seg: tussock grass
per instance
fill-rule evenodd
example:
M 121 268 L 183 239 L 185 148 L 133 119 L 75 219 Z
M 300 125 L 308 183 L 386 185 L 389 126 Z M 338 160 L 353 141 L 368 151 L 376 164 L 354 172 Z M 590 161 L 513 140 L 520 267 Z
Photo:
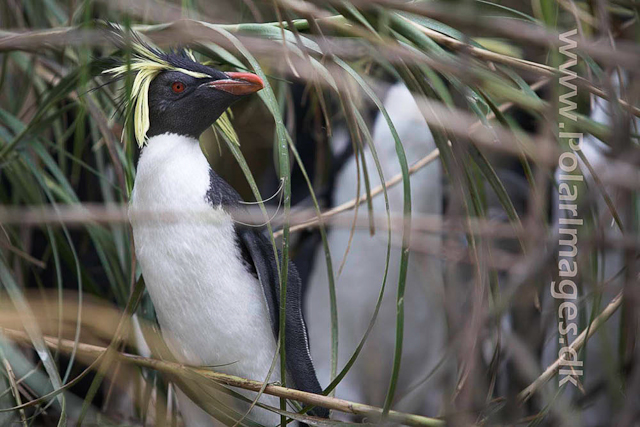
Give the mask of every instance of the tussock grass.
M 640 176 L 638 142 L 639 3 L 635 1 L 511 0 L 408 1 L 394 0 L 155 1 L 27 0 L 0 3 L 0 328 L 0 424 L 108 423 L 166 424 L 179 422 L 173 387 L 181 384 L 205 410 L 227 419 L 229 425 L 256 425 L 210 397 L 212 391 L 228 385 L 279 396 L 282 424 L 296 420 L 319 425 L 344 424 L 339 421 L 318 421 L 303 413 L 316 404 L 375 423 L 381 420 L 408 425 L 581 425 L 596 409 L 621 426 L 639 422 L 640 367 L 638 363 L 638 219 Z M 181 366 L 172 360 L 142 299 L 144 285 L 136 263 L 125 209 L 135 176 L 137 146 L 144 137 L 133 133 L 134 108 L 122 103 L 117 94 L 138 94 L 142 82 L 123 72 L 140 63 L 135 51 L 114 46 L 107 38 L 105 21 L 142 34 L 160 47 L 190 46 L 198 60 L 228 70 L 251 70 L 264 78 L 265 90 L 239 106 L 200 141 L 214 166 L 233 162 L 237 172 L 226 177 L 258 206 L 238 213 L 238 222 L 266 224 L 275 250 L 282 250 L 281 292 L 286 292 L 287 260 L 295 253 L 297 237 L 302 230 L 317 230 L 326 255 L 330 319 L 331 383 L 320 397 L 287 388 L 283 377 L 280 385 L 226 376 L 209 369 Z M 559 362 L 555 346 L 558 306 L 549 296 L 549 283 L 558 279 L 558 232 L 552 216 L 557 207 L 557 159 L 569 148 L 559 136 L 559 97 L 568 93 L 559 82 L 567 56 L 559 54 L 562 33 L 576 28 L 575 120 L 562 131 L 583 133 L 593 148 L 580 154 L 583 181 L 575 204 L 584 219 L 578 243 L 579 296 L 574 347 L 586 366 L 577 391 L 558 386 Z M 412 414 L 394 410 L 404 343 L 413 339 L 405 330 L 404 292 L 410 256 L 423 251 L 443 259 L 446 321 L 440 326 L 448 336 L 440 371 L 449 369 L 448 384 L 434 384 L 445 396 L 439 413 Z M 338 360 L 339 337 L 335 262 L 343 254 L 329 254 L 328 227 L 362 228 L 380 233 L 387 250 L 385 273 L 374 291 L 378 297 L 366 330 L 349 360 Z M 378 386 L 387 395 L 380 407 L 333 398 L 333 392 L 359 357 L 374 326 L 383 298 L 396 298 L 394 361 L 389 381 Z M 402 141 L 384 105 L 384 94 L 391 80 L 407 84 L 433 134 L 437 149 L 413 164 L 407 162 Z M 347 126 L 355 154 L 369 149 L 375 164 L 359 163 L 358 190 L 352 201 L 332 208 L 320 196 L 327 180 L 318 170 L 329 170 L 327 144 L 339 125 Z M 433 162 L 442 162 L 448 197 L 448 208 L 436 218 L 412 212 L 411 176 Z M 319 160 L 310 174 L 301 156 L 292 111 L 294 82 L 304 85 L 304 104 L 293 106 L 313 118 Z M 365 109 L 377 111 L 390 127 L 401 174 L 385 177 Z M 505 165 L 520 169 L 526 178 L 529 195 L 514 194 L 503 180 Z M 263 203 L 267 171 L 281 184 L 281 209 Z M 150 353 L 139 355 L 140 339 L 130 318 L 137 310 Z M 391 211 L 387 189 L 402 187 L 402 211 Z M 422 243 L 430 232 L 443 235 L 443 250 L 435 253 Z M 117 57 L 123 79 L 113 84 L 105 71 L 112 68 Z M 296 187 L 311 194 L 301 207 L 291 205 Z M 372 199 L 383 196 L 386 210 L 374 212 Z M 526 130 L 520 115 L 531 116 L 538 126 Z M 606 119 L 590 114 L 605 100 Z M 391 262 L 400 265 L 398 277 L 386 276 Z M 304 182 L 291 182 L 294 170 L 301 170 Z M 254 129 L 236 125 L 250 115 Z M 392 281 L 399 291 L 393 296 L 384 290 Z M 528 201 L 524 210 L 513 200 L 516 195 Z M 499 222 L 490 214 L 497 209 L 505 219 Z M 431 380 L 416 373 L 416 385 Z M 370 176 L 386 184 L 373 188 Z M 511 238 L 511 250 L 500 246 Z M 224 392 L 245 399 L 230 388 Z

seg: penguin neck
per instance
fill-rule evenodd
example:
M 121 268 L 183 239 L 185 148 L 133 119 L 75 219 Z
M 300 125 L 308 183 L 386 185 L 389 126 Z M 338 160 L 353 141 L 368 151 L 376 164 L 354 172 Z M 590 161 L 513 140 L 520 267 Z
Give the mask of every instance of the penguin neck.
M 189 136 L 172 133 L 164 133 L 162 134 L 153 136 L 148 139 L 141 153 L 141 158 L 151 157 L 155 160 L 160 160 L 163 164 L 172 159 L 178 160 L 183 159 L 191 163 L 196 167 L 209 166 L 200 146 L 198 139 Z
M 211 184 L 211 168 L 200 147 L 198 140 L 192 137 L 168 133 L 151 137 L 142 151 L 138 164 L 132 199 L 132 204 L 141 205 L 148 209 L 199 209 L 206 208 L 207 202 L 206 196 Z
M 198 141 L 191 137 L 167 133 L 151 137 L 142 152 L 138 165 L 131 205 L 141 205 L 146 209 L 204 209 L 211 207 L 227 211 L 240 208 L 241 197 L 226 181 L 213 171 L 202 151 Z

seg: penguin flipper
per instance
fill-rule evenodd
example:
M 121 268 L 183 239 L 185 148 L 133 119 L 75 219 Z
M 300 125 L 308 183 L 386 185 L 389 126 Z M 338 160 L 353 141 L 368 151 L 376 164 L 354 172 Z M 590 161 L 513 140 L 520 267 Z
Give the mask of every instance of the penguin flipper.
M 296 388 L 303 391 L 319 394 L 323 391 L 317 379 L 310 353 L 307 330 L 302 311 L 302 285 L 295 265 L 289 261 L 287 283 L 285 319 L 285 347 L 287 372 L 294 382 Z M 282 258 L 279 250 L 277 261 L 271 244 L 271 240 L 258 230 L 246 228 L 237 228 L 238 239 L 245 260 L 258 278 L 262 286 L 270 315 L 271 324 L 274 335 L 278 339 L 279 327 L 280 287 L 278 272 L 278 264 Z M 329 418 L 329 409 L 317 407 L 310 411 L 312 415 L 325 418 Z

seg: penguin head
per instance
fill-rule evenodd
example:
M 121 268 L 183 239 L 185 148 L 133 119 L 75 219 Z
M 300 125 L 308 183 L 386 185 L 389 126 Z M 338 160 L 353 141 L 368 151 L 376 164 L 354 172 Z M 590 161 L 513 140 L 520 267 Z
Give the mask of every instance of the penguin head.
M 103 71 L 120 79 L 129 73 L 135 73 L 128 102 L 133 114 L 125 120 L 133 120 L 135 138 L 140 148 L 145 145 L 149 137 L 166 133 L 170 133 L 197 138 L 210 126 L 236 101 L 263 88 L 264 84 L 261 78 L 255 74 L 243 72 L 223 72 L 214 68 L 197 62 L 190 50 L 183 50 L 179 52 L 165 53 L 144 42 L 139 34 L 133 33 L 133 39 L 131 60 L 127 63 L 122 62 L 117 66 Z M 124 39 L 120 37 L 120 44 L 124 46 Z
M 247 95 L 257 92 L 263 88 L 263 83 L 260 77 L 252 73 L 236 72 L 230 72 L 224 73 L 213 68 L 193 63 L 191 67 L 195 73 L 207 74 L 207 77 L 196 77 L 192 74 L 187 74 L 181 71 L 168 70 L 160 73 L 151 81 L 148 94 L 149 118 L 149 128 L 147 132 L 147 138 L 165 133 L 171 133 L 197 138 L 221 116 L 233 103 Z

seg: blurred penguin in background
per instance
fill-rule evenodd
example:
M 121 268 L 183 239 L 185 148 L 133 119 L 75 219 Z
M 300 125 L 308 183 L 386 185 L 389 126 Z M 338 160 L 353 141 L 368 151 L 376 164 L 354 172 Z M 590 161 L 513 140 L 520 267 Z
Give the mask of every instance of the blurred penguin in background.
M 438 366 L 444 355 L 446 329 L 443 296 L 443 271 L 440 256 L 440 235 L 413 235 L 411 239 L 429 250 L 429 254 L 412 250 L 409 259 L 405 298 L 405 323 L 402 362 L 393 408 L 402 411 L 433 416 L 442 408 L 443 387 L 438 384 L 438 375 L 423 381 Z M 368 228 L 356 227 L 342 272 L 338 273 L 350 239 L 350 226 L 336 225 L 327 234 L 334 268 L 337 303 L 339 339 L 338 372 L 346 365 L 365 333 L 372 317 L 383 281 L 387 249 L 387 231 L 379 228 L 372 237 Z M 394 229 L 389 267 L 384 298 L 374 327 L 356 362 L 336 389 L 336 397 L 378 406 L 383 405 L 392 371 L 396 334 L 396 300 L 401 254 L 399 229 Z M 312 355 L 321 384 L 324 388 L 331 382 L 331 328 L 328 278 L 324 250 L 318 249 L 306 294 L 306 315 L 312 347 Z M 397 130 L 410 166 L 436 149 L 432 135 L 409 90 L 402 84 L 395 84 L 387 92 L 384 104 Z M 440 215 L 442 211 L 442 175 L 440 162 L 436 160 L 411 176 L 412 213 L 414 218 L 424 215 Z M 386 180 L 401 172 L 393 137 L 383 116 L 378 113 L 373 128 L 373 139 Z M 335 179 L 334 205 L 339 205 L 356 197 L 359 159 L 352 155 Z M 403 192 L 401 183 L 388 190 L 391 215 L 403 215 Z M 364 149 L 371 189 L 380 184 L 373 157 L 369 149 Z M 384 196 L 373 197 L 373 215 L 378 218 L 386 218 Z M 334 149 L 350 142 L 346 130 L 335 133 L 332 143 Z M 368 215 L 366 205 L 361 205 L 358 216 L 364 220 Z M 360 195 L 365 193 L 360 164 Z

